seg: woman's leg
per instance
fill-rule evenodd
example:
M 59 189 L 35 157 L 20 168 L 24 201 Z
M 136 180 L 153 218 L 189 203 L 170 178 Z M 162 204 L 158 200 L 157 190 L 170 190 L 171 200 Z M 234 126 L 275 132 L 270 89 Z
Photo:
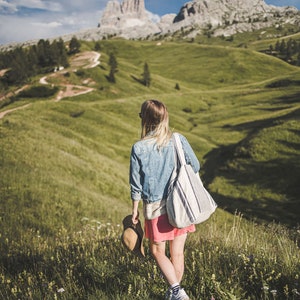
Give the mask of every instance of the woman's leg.
M 178 236 L 172 241 L 170 241 L 170 249 L 171 261 L 173 265 L 177 279 L 177 282 L 181 282 L 184 272 L 184 250 L 185 242 L 187 237 L 187 233 L 182 235 Z
M 159 267 L 165 278 L 170 285 L 170 286 L 174 284 L 174 283 L 178 283 L 178 281 L 175 269 L 173 264 L 168 257 L 167 257 L 165 252 L 166 248 L 166 242 L 156 242 L 150 241 L 150 248 L 151 252 L 155 259 Z

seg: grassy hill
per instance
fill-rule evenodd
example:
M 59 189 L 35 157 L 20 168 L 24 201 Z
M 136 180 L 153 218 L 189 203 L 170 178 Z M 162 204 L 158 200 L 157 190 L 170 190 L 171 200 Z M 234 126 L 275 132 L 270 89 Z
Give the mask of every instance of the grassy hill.
M 101 65 L 91 69 L 68 70 L 48 79 L 49 83 L 64 89 L 62 83 L 88 85 L 94 88 L 93 92 L 56 101 L 52 98 L 40 99 L 22 98 L 2 110 L 30 105 L 6 115 L 0 121 L 0 154 L 1 251 L 0 267 L 1 281 L 0 295 L 6 299 L 162 299 L 164 285 L 150 257 L 142 262 L 125 252 L 119 242 L 121 219 L 132 210 L 129 197 L 128 170 L 131 145 L 139 139 L 140 132 L 138 115 L 141 103 L 146 99 L 160 99 L 168 105 L 172 130 L 181 132 L 188 138 L 202 164 L 201 175 L 220 208 L 211 220 L 198 226 L 197 233 L 192 236 L 187 246 L 187 277 L 184 283 L 195 299 L 269 299 L 297 299 L 299 276 L 299 251 L 295 242 L 298 232 L 290 229 L 299 225 L 299 179 L 300 128 L 299 123 L 300 69 L 251 49 L 234 48 L 226 46 L 168 42 L 163 43 L 119 40 L 101 41 Z M 105 79 L 109 72 L 108 58 L 114 52 L 118 65 L 115 85 Z M 152 81 L 149 89 L 139 82 L 145 61 L 149 65 Z M 82 51 L 92 51 L 94 42 L 82 44 Z M 40 85 L 37 77 L 31 84 Z

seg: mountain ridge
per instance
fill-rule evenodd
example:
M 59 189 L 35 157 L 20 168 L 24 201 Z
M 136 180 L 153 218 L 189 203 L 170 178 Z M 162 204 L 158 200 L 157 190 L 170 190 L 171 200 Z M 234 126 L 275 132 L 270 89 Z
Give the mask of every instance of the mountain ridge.
M 210 0 L 212 1 L 200 0 L 192 1 L 185 3 L 177 14 L 169 14 L 162 16 L 159 22 L 154 22 L 150 20 L 145 9 L 145 5 L 143 0 L 125 0 L 121 3 L 116 0 L 109 0 L 98 25 L 98 29 L 93 38 L 97 35 L 103 37 L 114 35 L 129 39 L 149 38 L 151 36 L 164 35 L 178 31 L 184 28 L 188 28 L 192 31 L 194 36 L 209 28 L 214 36 L 228 36 L 240 32 L 251 31 L 284 23 L 296 24 L 300 24 L 300 15 L 298 10 L 294 7 L 278 7 L 266 4 L 264 0 L 247 1 L 235 0 Z M 128 6 L 130 9 L 128 13 Z

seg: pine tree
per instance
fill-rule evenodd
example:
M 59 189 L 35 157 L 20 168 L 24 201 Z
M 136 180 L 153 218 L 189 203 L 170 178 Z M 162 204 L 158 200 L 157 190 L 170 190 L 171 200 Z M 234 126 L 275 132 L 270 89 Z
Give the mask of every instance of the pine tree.
M 108 63 L 110 67 L 110 72 L 108 76 L 109 83 L 110 82 L 115 83 L 116 81 L 115 77 L 115 73 L 119 70 L 117 70 L 118 65 L 115 55 L 112 53 L 111 53 L 109 58 L 109 62 Z
M 59 66 L 60 53 L 59 52 L 58 44 L 56 40 L 54 40 L 50 46 L 50 52 L 51 60 L 50 58 L 51 66 Z
M 30 75 L 32 76 L 37 74 L 38 72 L 37 65 L 38 67 L 38 60 L 37 49 L 36 45 L 32 45 L 28 51 L 27 56 L 28 67 L 30 71 Z
M 80 51 L 80 47 L 81 45 L 77 38 L 74 36 L 73 36 L 69 44 L 69 54 L 75 54 L 79 52 Z
M 142 82 L 143 80 L 143 84 L 147 87 L 150 87 L 151 79 L 149 68 L 147 63 L 145 63 L 144 66 L 144 71 L 142 75 L 143 77 Z
M 69 63 L 66 48 L 63 40 L 61 37 L 57 43 L 57 45 L 59 52 L 59 64 L 63 66 L 64 67 L 68 67 L 69 65 Z
M 96 42 L 94 47 L 95 51 L 100 51 L 101 50 L 101 46 L 99 42 L 98 41 Z
M 49 40 L 40 39 L 37 45 L 37 49 L 38 63 L 41 69 L 48 70 L 48 67 L 52 66 L 53 64 L 52 52 Z

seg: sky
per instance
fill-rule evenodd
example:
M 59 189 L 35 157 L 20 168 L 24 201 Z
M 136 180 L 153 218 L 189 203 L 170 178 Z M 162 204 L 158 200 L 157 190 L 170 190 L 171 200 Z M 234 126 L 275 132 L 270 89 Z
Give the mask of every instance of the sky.
M 82 29 L 95 28 L 99 22 L 108 0 L 0 0 L 0 45 L 18 42 L 24 42 L 29 40 L 53 38 L 58 37 L 65 34 L 74 33 Z M 189 0 L 145 0 L 145 8 L 152 13 L 154 17 L 161 16 L 168 13 L 178 13 L 182 5 Z M 278 6 L 296 6 L 300 11 L 300 0 L 265 0 L 266 3 Z

